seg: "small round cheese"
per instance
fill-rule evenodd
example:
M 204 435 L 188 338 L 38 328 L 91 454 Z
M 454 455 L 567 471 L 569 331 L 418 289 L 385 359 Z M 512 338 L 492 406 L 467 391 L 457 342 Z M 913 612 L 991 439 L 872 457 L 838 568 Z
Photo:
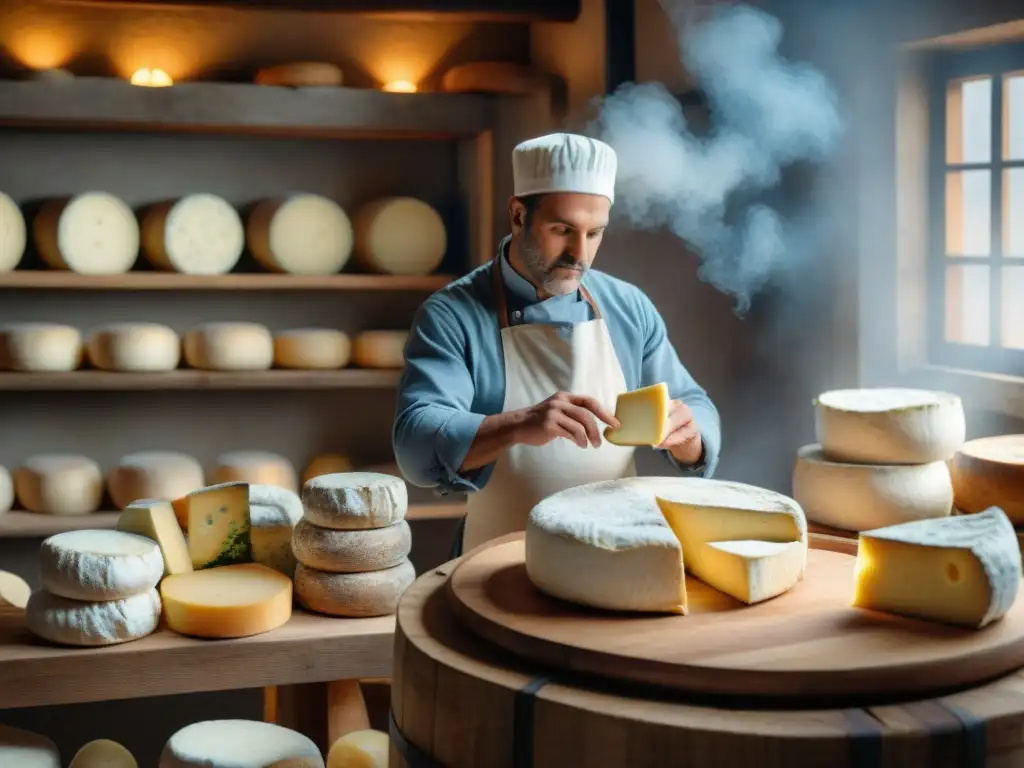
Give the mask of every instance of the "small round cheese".
M 405 519 L 408 507 L 407 485 L 401 479 L 381 473 L 351 472 L 324 475 L 310 479 L 303 486 L 301 496 L 305 511 L 304 518 L 312 524 L 322 527 L 343 530 L 385 528 Z
M 40 454 L 28 458 L 14 473 L 14 488 L 17 499 L 26 510 L 37 513 L 59 515 L 79 515 L 95 512 L 99 506 L 103 496 L 104 486 L 102 470 L 96 462 L 82 455 L 68 454 Z
M 13 504 L 15 497 L 13 479 L 10 472 L 6 467 L 0 466 L 0 515 L 10 510 Z
M 327 761 L 327 768 L 389 768 L 390 739 L 388 733 L 370 729 L 365 729 L 348 733 L 336 740 L 329 750 Z
M 90 336 L 86 347 L 89 361 L 95 368 L 108 371 L 137 372 L 162 372 L 177 369 L 181 356 L 181 340 L 173 329 L 165 325 L 147 322 L 115 323 L 95 329 Z
M 155 541 L 140 535 L 114 530 L 87 530 L 65 531 L 48 538 L 40 546 L 39 563 L 42 588 L 53 594 L 70 599 L 96 602 L 122 599 L 154 589 L 164 574 L 164 562 L 160 548 Z
M 118 510 L 123 509 L 133 502 L 142 499 L 158 499 L 175 500 L 205 486 L 203 467 L 197 459 L 184 453 L 171 451 L 143 451 L 125 455 L 107 472 L 107 483 L 111 499 Z
M 964 410 L 960 397 L 948 393 L 925 390 L 894 388 L 836 390 L 823 393 L 815 400 L 816 438 L 826 457 L 833 461 L 872 464 L 918 464 L 949 460 L 964 442 L 966 430 Z
M 197 193 L 149 207 L 141 221 L 141 242 L 144 256 L 155 268 L 190 275 L 209 275 L 226 274 L 234 268 L 242 254 L 245 243 L 244 226 L 236 210 L 224 198 L 208 193 Z
M 260 451 L 229 451 L 218 456 L 214 468 L 211 473 L 211 484 L 219 484 L 231 482 L 243 482 L 251 484 L 277 486 L 293 492 L 298 492 L 299 487 L 297 471 L 288 459 L 275 453 Z
M 25 580 L 16 574 L 0 570 L 0 609 L 7 608 L 24 609 L 31 594 L 31 588 Z
M 305 328 L 282 331 L 274 337 L 274 362 L 277 367 L 295 369 L 338 369 L 347 365 L 351 357 L 351 342 L 347 334 L 338 330 L 322 328 Z
M 58 748 L 55 743 L 45 736 L 10 726 L 0 724 L 0 766 L 7 768 L 63 768 Z
M 353 249 L 353 228 L 348 216 L 336 202 L 322 196 L 304 193 L 277 199 L 263 200 L 255 206 L 247 221 L 246 236 L 250 251 L 259 263 L 268 271 L 305 275 L 327 275 L 337 273 L 347 264 Z
M 404 351 L 408 338 L 408 331 L 386 331 L 367 331 L 359 333 L 353 341 L 353 351 L 352 358 L 355 365 L 362 368 L 385 369 L 402 368 L 405 362 Z
M 1024 523 L 1024 435 L 1003 435 L 980 438 L 966 442 L 949 463 L 953 485 L 956 507 L 966 513 L 978 513 L 992 506 L 1000 507 L 1016 526 Z
M 138 768 L 138 764 L 131 752 L 117 742 L 107 739 L 99 739 L 86 743 L 75 755 L 68 768 Z
M 47 265 L 54 269 L 64 269 L 83 274 L 121 274 L 130 271 L 138 257 L 140 238 L 139 225 L 131 208 L 118 198 L 110 194 L 101 192 L 87 192 L 67 199 L 50 200 L 44 203 L 33 222 L 33 233 L 37 250 Z
M 328 474 L 341 473 L 346 473 L 354 470 L 354 464 L 347 456 L 340 454 L 324 454 L 315 457 L 304 470 L 302 477 L 303 484 L 315 477 Z
M 213 322 L 204 324 L 190 330 L 185 334 L 183 347 L 185 360 L 190 367 L 206 370 L 235 371 L 253 371 L 269 369 L 273 363 L 273 338 L 269 329 L 261 324 L 250 322 Z
M 27 229 L 24 217 L 18 205 L 6 194 L 0 191 L 0 273 L 10 272 L 18 266 L 22 259 L 25 251 L 27 239 Z
M 400 564 L 388 569 L 358 573 L 331 573 L 310 568 L 300 563 L 296 567 L 294 583 L 295 595 L 299 602 L 309 610 L 331 616 L 359 618 L 395 614 L 403 592 L 415 581 L 415 569 L 409 560 L 405 559 Z
M 304 519 L 296 524 L 292 537 L 292 548 L 298 562 L 311 568 L 326 572 L 353 573 L 381 570 L 394 567 L 402 562 L 410 553 L 412 540 L 410 525 L 404 520 L 385 528 L 357 530 L 339 530 L 315 526 Z
M 84 347 L 81 333 L 72 326 L 53 323 L 20 322 L 0 326 L 0 370 L 27 372 L 68 372 L 79 368 L 83 360 Z
M 140 639 L 156 631 L 160 621 L 162 608 L 159 592 L 154 589 L 119 600 L 94 602 L 74 600 L 54 595 L 44 590 L 33 592 L 27 604 L 25 619 L 28 630 L 39 638 L 58 644 L 90 647 L 111 645 Z
M 443 218 L 428 204 L 413 197 L 389 197 L 376 200 L 361 207 L 353 217 L 355 240 L 354 250 L 357 262 L 364 268 L 373 272 L 396 275 L 426 275 L 432 273 L 441 263 L 447 250 L 447 234 Z
M 193 723 L 175 732 L 167 742 L 161 754 L 158 768 L 325 768 L 324 761 L 316 744 L 303 734 L 272 723 L 244 720 L 213 720 Z

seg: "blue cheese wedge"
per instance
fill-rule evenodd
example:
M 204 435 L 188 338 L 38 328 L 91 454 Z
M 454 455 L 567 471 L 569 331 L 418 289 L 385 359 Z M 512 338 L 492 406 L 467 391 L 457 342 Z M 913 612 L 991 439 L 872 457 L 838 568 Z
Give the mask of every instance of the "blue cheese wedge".
M 177 501 L 185 511 L 187 522 L 189 555 L 195 570 L 241 563 L 252 562 L 252 542 L 250 517 L 249 484 L 241 482 L 229 482 L 200 489 Z

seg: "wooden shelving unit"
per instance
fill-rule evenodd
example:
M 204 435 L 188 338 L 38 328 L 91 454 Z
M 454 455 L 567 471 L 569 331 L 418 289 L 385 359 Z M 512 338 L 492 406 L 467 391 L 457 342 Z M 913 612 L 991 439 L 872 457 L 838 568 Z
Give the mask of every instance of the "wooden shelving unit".
M 134 272 L 112 275 L 83 275 L 71 272 L 52 270 L 17 270 L 0 274 L 0 290 L 98 290 L 121 291 L 372 291 L 415 291 L 432 292 L 443 287 L 453 280 L 455 276 L 440 274 L 425 276 L 398 276 L 355 274 L 342 274 L 323 276 L 308 276 L 281 274 L 237 273 L 204 276 L 157 272 Z
M 105 390 L 145 391 L 185 390 L 302 390 L 388 388 L 396 385 L 402 372 L 396 370 L 345 369 L 334 371 L 276 370 L 249 372 L 217 372 L 184 369 L 158 373 L 130 373 L 84 370 L 56 373 L 36 373 L 0 372 L 0 391 L 82 391 Z

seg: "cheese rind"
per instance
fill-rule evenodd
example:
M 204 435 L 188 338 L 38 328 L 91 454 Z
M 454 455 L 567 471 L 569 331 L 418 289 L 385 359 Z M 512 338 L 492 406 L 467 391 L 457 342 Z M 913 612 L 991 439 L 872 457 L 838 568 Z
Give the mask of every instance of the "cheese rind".
M 26 581 L 14 573 L 0 570 L 0 609 L 7 608 L 24 609 L 31 594 L 31 589 Z
M 411 197 L 388 197 L 378 199 L 359 208 L 353 217 L 355 261 L 366 269 L 380 273 L 396 275 L 428 275 L 442 263 L 448 247 L 447 232 L 443 219 L 428 203 Z
M 1003 617 L 1013 605 L 1019 593 L 1022 576 L 1021 554 L 1013 526 L 1002 510 L 994 507 L 976 514 L 910 522 L 860 533 L 852 604 L 857 607 L 980 629 Z
M 152 590 L 162 578 L 164 571 L 163 556 L 156 542 L 146 537 L 122 531 L 88 530 L 68 531 L 51 536 L 42 542 L 39 553 L 39 564 L 42 588 L 55 595 L 75 600 L 94 601 L 117 600 Z
M 1024 524 L 1024 435 L 1001 435 L 967 441 L 949 463 L 956 507 L 964 512 L 976 513 L 993 506 L 1000 507 L 1016 526 Z
M 128 372 L 165 372 L 177 369 L 181 358 L 181 341 L 174 329 L 162 324 L 145 322 L 112 323 L 96 329 L 91 333 L 86 345 L 87 357 L 92 366 L 100 370 Z
M 344 367 L 351 361 L 352 343 L 347 334 L 339 330 L 326 328 L 300 328 L 277 332 L 274 339 L 274 362 L 277 367 L 290 369 L 321 370 L 339 369 Z
M 272 723 L 243 720 L 214 720 L 193 723 L 172 734 L 162 751 L 158 768 L 325 768 L 319 749 L 311 739 L 297 732 Z
M 770 542 L 755 540 L 709 542 L 702 550 L 700 557 L 707 575 L 709 586 L 747 604 L 752 604 L 773 598 L 791 589 L 802 579 L 806 565 L 806 550 L 801 542 Z
M 99 465 L 89 457 L 73 454 L 39 454 L 28 458 L 14 473 L 14 489 L 18 500 L 27 511 L 43 514 L 64 515 L 82 515 L 96 511 L 102 499 L 104 488 L 103 475 Z
M 347 264 L 352 253 L 354 238 L 353 225 L 345 211 L 334 201 L 319 195 L 304 193 L 281 198 L 262 200 L 254 207 L 246 225 L 246 236 L 249 249 L 262 267 L 273 272 L 307 275 L 328 275 L 338 273 Z
M 293 578 L 296 561 L 292 548 L 293 529 L 302 517 L 303 511 L 301 500 L 297 494 L 277 486 L 250 484 L 249 489 L 252 558 L 254 562 L 263 564 Z
M 408 331 L 365 331 L 356 335 L 353 342 L 352 360 L 359 368 L 382 369 L 402 368 L 404 364 L 404 349 L 408 339 Z
M 97 739 L 82 746 L 72 759 L 69 768 L 138 768 L 138 764 L 131 752 L 117 742 L 107 739 Z
M 120 513 L 116 527 L 117 530 L 146 537 L 154 541 L 160 549 L 164 566 L 164 575 L 191 572 L 193 568 L 185 539 L 170 502 L 162 500 L 151 500 L 141 499 L 130 504 Z
M 142 499 L 175 499 L 204 487 L 204 475 L 202 466 L 197 459 L 184 453 L 172 451 L 141 451 L 122 456 L 107 474 L 107 484 L 111 499 L 118 509 L 123 509 L 133 502 Z
M 21 261 L 25 252 L 27 241 L 27 228 L 24 216 L 19 207 L 8 195 L 0 191 L 0 273 L 5 273 L 15 269 Z
M 137 260 L 140 242 L 140 232 L 138 222 L 131 208 L 116 196 L 102 192 L 86 192 L 73 197 L 46 201 L 40 209 L 33 222 L 33 234 L 37 251 L 50 268 L 68 270 L 83 274 L 121 274 L 129 271 Z
M 84 351 L 83 339 L 79 330 L 69 325 L 54 323 L 20 322 L 0 325 L 0 370 L 47 373 L 66 372 L 78 369 L 83 361 Z
M 345 531 L 319 527 L 301 519 L 296 526 L 292 538 L 292 548 L 297 561 L 308 567 L 326 572 L 351 573 L 379 570 L 394 567 L 406 559 L 411 550 L 412 538 L 410 525 L 404 520 L 384 528 Z
M 192 368 L 215 371 L 256 371 L 270 369 L 273 363 L 273 338 L 269 329 L 262 324 L 250 322 L 212 322 L 200 325 L 187 331 L 183 343 L 184 360 Z
M 330 748 L 327 758 L 327 768 L 389 768 L 390 737 L 386 732 L 369 729 L 350 732 L 337 739 Z
M 333 616 L 354 618 L 390 615 L 395 613 L 403 593 L 416 580 L 415 569 L 409 560 L 405 559 L 398 565 L 388 569 L 358 573 L 330 573 L 310 568 L 299 563 L 296 568 L 294 585 L 296 598 L 303 606 L 312 611 Z
M 0 515 L 10 510 L 13 505 L 15 495 L 13 478 L 10 472 L 6 467 L 0 466 Z
M 244 225 L 234 207 L 221 197 L 207 193 L 196 193 L 149 207 L 142 218 L 140 226 L 142 252 L 146 259 L 155 267 L 161 270 L 193 275 L 216 275 L 229 273 L 240 259 L 245 245 Z
M 162 607 L 160 596 L 155 588 L 132 596 L 112 601 L 89 602 L 64 598 L 42 590 L 33 592 L 26 607 L 25 622 L 29 631 L 42 639 L 58 644 L 91 647 L 111 645 L 137 640 L 154 632 L 159 625 Z
M 671 400 L 667 386 L 664 382 L 620 394 L 616 401 L 615 415 L 621 424 L 619 428 L 609 427 L 604 430 L 604 438 L 613 444 L 627 446 L 658 446 L 666 436 L 669 407 Z
M 184 509 L 187 517 L 188 549 L 194 570 L 250 562 L 252 554 L 251 541 L 251 527 L 248 483 L 225 483 L 207 487 L 190 494 L 175 502 Z
M 50 739 L 40 734 L 6 725 L 0 724 L 0 766 L 15 768 L 63 768 L 58 746 Z
M 260 485 L 274 485 L 296 493 L 299 489 L 298 475 L 292 463 L 284 457 L 274 453 L 262 451 L 229 451 L 218 456 L 210 477 L 211 484 L 219 484 L 233 482 L 243 482 Z
M 322 475 L 311 479 L 304 484 L 301 497 L 303 502 L 305 519 L 317 526 L 342 530 L 374 528 L 385 528 L 405 519 L 408 508 L 408 491 L 405 482 L 401 479 L 387 474 L 367 472 L 350 472 Z

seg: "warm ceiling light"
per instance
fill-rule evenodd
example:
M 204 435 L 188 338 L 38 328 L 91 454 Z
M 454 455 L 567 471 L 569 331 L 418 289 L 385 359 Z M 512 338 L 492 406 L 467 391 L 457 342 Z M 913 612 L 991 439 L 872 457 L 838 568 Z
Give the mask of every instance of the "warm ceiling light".
M 383 90 L 387 92 L 398 93 L 417 93 L 417 88 L 415 84 L 406 80 L 399 80 L 386 83 L 383 87 Z
M 157 68 L 139 68 L 131 76 L 130 83 L 137 86 L 154 87 L 165 87 L 173 85 L 173 80 L 164 70 Z

